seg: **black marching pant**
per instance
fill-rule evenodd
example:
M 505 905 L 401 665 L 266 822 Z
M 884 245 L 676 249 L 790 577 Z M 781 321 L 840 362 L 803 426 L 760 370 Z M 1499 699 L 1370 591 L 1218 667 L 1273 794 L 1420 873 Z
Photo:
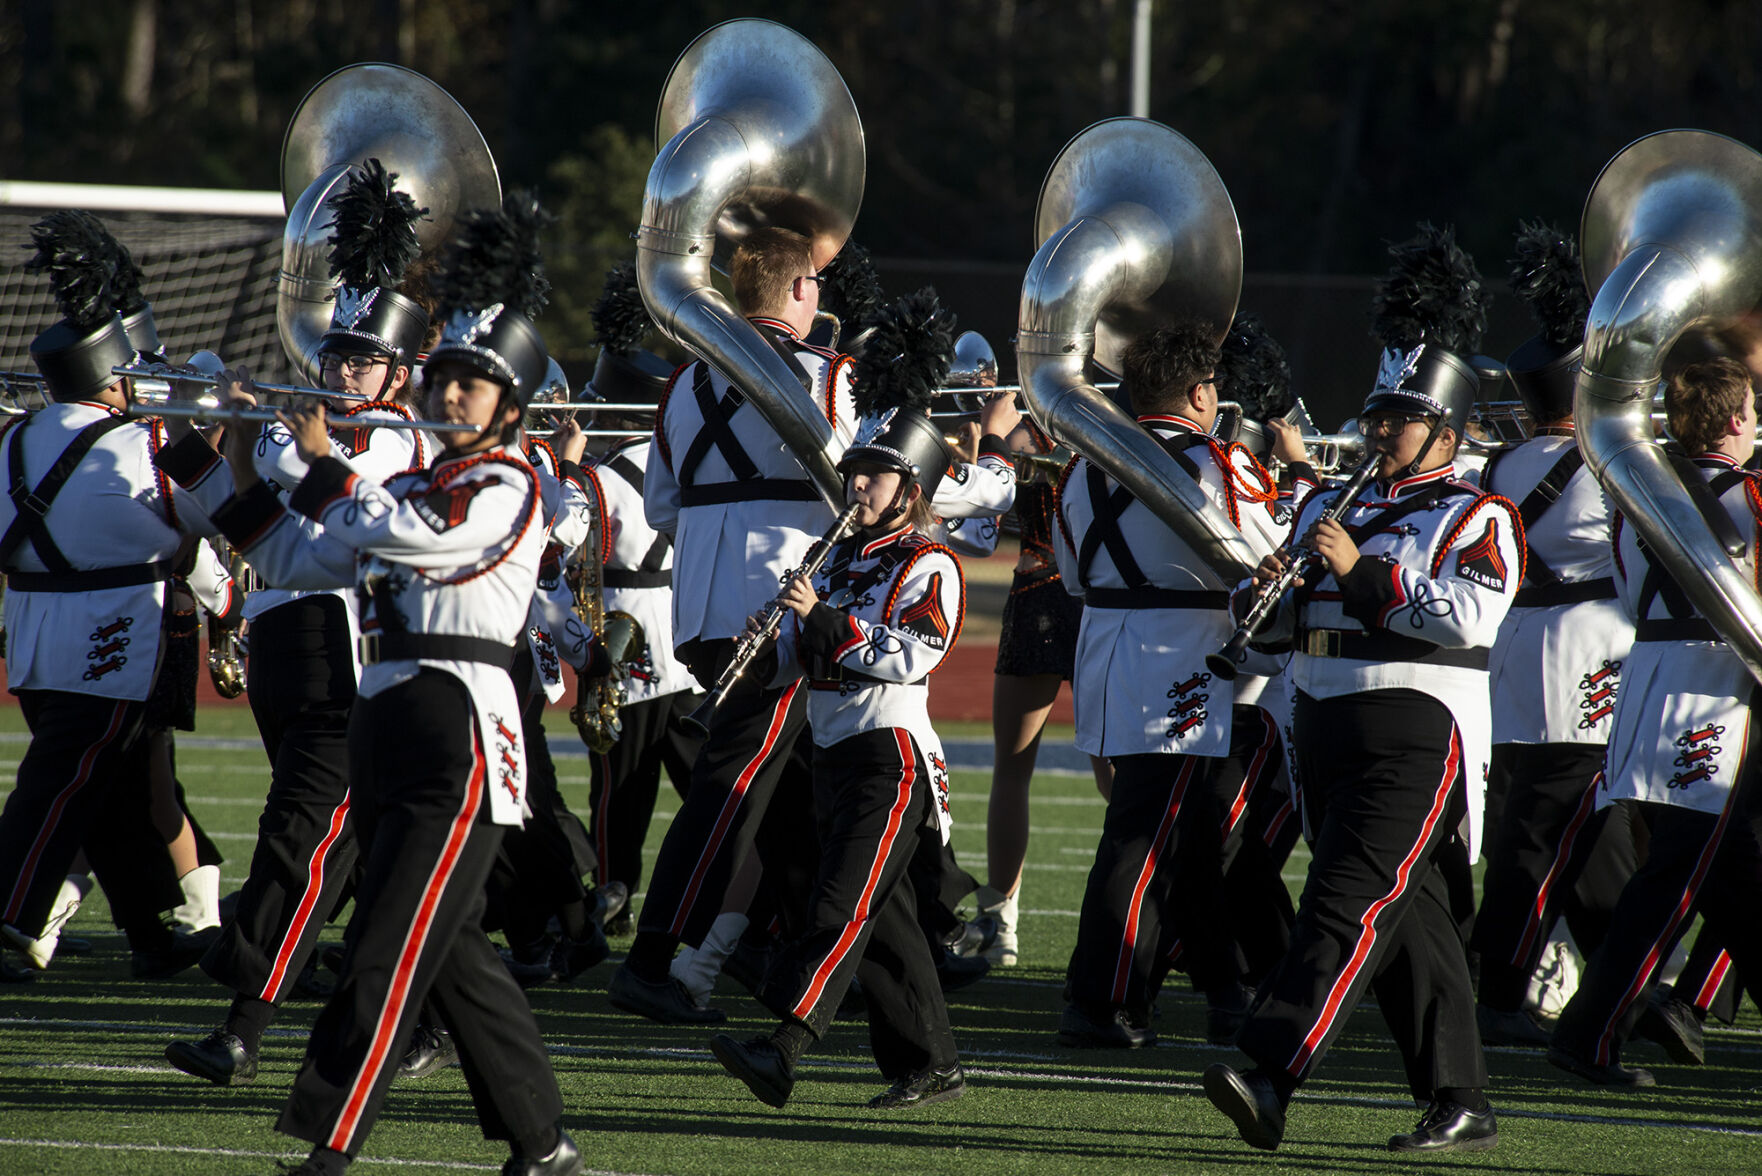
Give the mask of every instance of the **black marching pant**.
M 590 754 L 590 829 L 597 860 L 597 883 L 622 882 L 635 894 L 642 880 L 642 848 L 649 833 L 663 767 L 682 799 L 689 790 L 692 767 L 704 742 L 701 737 L 683 727 L 681 720 L 702 702 L 704 695 L 691 691 L 680 691 L 627 705 L 621 709 L 622 735 L 605 754 Z
M 1711 814 L 1665 804 L 1618 800 L 1649 833 L 1648 857 L 1622 892 L 1609 934 L 1585 967 L 1580 986 L 1561 1014 L 1553 1039 L 1556 1046 L 1604 1065 L 1619 1060 L 1620 1048 L 1637 1023 L 1658 968 L 1697 910 L 1728 952 L 1754 999 L 1759 994 L 1755 977 L 1762 976 L 1762 937 L 1755 918 L 1756 897 L 1762 893 L 1762 810 L 1751 764 L 1721 814 Z
M 354 1156 L 372 1127 L 401 1061 L 425 999 L 453 1034 L 469 1090 L 486 1138 L 509 1140 L 534 1137 L 559 1120 L 562 1100 L 530 1006 L 481 927 L 487 877 L 504 831 L 490 822 L 488 752 L 464 683 L 440 670 L 423 670 L 414 678 L 357 703 L 350 729 L 350 769 L 357 783 L 355 816 L 362 850 L 362 871 L 339 984 L 314 1026 L 306 1056 L 277 1127 L 286 1133 Z
M 806 724 L 805 683 L 798 680 L 780 689 L 767 689 L 754 684 L 758 669 L 739 680 L 716 715 L 691 771 L 691 784 L 660 846 L 638 921 L 639 942 L 699 945 L 718 913 L 732 873 L 749 851 Z M 688 663 L 701 682 L 712 683 L 732 657 L 733 640 L 697 642 Z M 760 852 L 769 872 L 772 859 Z M 797 782 L 803 794 L 807 793 L 807 781 Z
M 1493 750 L 1489 781 L 1506 780 L 1506 797 L 1498 828 L 1488 830 L 1481 903 L 1469 946 L 1481 956 L 1479 1003 L 1503 1012 L 1520 1011 L 1530 979 L 1557 920 L 1563 913 L 1580 948 L 1589 956 L 1602 942 L 1620 892 L 1637 867 L 1637 852 L 1626 812 L 1611 806 L 1596 812 L 1596 780 L 1603 767 L 1605 747 L 1594 744 L 1499 744 Z
M 921 826 L 934 822 L 931 776 L 920 748 L 903 728 L 860 733 L 816 752 L 814 760 L 815 809 L 818 814 L 820 862 L 803 934 L 790 939 L 771 966 L 762 989 L 764 1003 L 780 1016 L 803 1023 L 817 1038 L 824 1036 L 853 977 L 860 980 L 868 1010 L 871 1047 L 882 1075 L 895 1080 L 926 1069 L 947 1067 L 957 1060 L 948 1014 L 928 941 L 917 920 L 915 888 L 907 873 L 919 851 Z
M 1278 772 L 1279 741 L 1275 726 L 1260 708 L 1239 705 L 1233 709 L 1231 749 L 1227 757 L 1138 754 L 1112 757 L 1114 782 L 1095 859 L 1082 902 L 1077 940 L 1067 972 L 1067 999 L 1095 1012 L 1121 1008 L 1146 1017 L 1166 960 L 1179 939 L 1178 961 L 1202 991 L 1223 991 L 1239 979 L 1234 940 L 1222 891 L 1226 854 L 1236 827 L 1235 808 L 1255 786 Z
M 247 879 L 241 889 L 236 910 L 201 962 L 206 974 L 239 994 L 279 1004 L 307 961 L 325 924 L 344 896 L 358 860 L 348 770 L 348 728 L 357 688 L 345 604 L 333 594 L 297 598 L 267 611 L 252 622 L 247 676 L 248 696 L 271 767 L 269 786 Z
M 147 750 L 142 724 L 145 703 L 48 690 L 16 690 L 32 739 L 19 765 L 16 784 L 0 813 L 0 921 L 34 938 L 40 936 L 69 867 L 82 848 L 111 905 L 113 918 L 136 948 L 150 947 L 165 934 L 157 916 L 184 901 L 163 842 L 151 819 Z
M 1301 820 L 1291 795 L 1277 787 L 1278 776 L 1275 769 L 1266 771 L 1258 783 L 1250 782 L 1247 810 L 1236 843 L 1228 850 L 1223 885 L 1229 908 L 1230 927 L 1235 940 L 1243 983 L 1256 987 L 1288 950 L 1296 912 L 1282 874 L 1301 832 Z
M 1466 815 L 1466 777 L 1460 733 L 1445 705 L 1418 691 L 1391 688 L 1320 700 L 1298 692 L 1293 733 L 1314 852 L 1287 954 L 1263 984 L 1237 1043 L 1259 1067 L 1299 1082 L 1309 1077 L 1369 987 L 1404 1062 L 1413 1097 L 1428 1104 L 1440 1088 L 1484 1088 L 1486 1076 L 1461 928 L 1473 901 L 1467 849 L 1457 830 Z

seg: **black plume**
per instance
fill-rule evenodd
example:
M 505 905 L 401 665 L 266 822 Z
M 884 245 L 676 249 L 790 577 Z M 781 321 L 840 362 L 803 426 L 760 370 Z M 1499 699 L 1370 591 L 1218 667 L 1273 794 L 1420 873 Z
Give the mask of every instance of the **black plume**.
M 115 276 L 113 286 L 113 304 L 115 309 L 125 317 L 131 316 L 148 307 L 149 303 L 142 288 L 143 272 L 125 245 L 111 236 L 115 259 Z
M 1222 345 L 1216 375 L 1220 397 L 1241 403 L 1246 418 L 1261 421 L 1285 415 L 1294 403 L 1290 390 L 1291 372 L 1284 347 L 1266 330 L 1257 313 L 1246 312 L 1237 314 Z
M 1528 304 L 1548 342 L 1562 347 L 1582 342 L 1590 304 L 1581 269 L 1580 255 L 1575 238 L 1539 221 L 1520 222 L 1510 280 L 1516 294 Z
M 928 412 L 936 389 L 946 377 L 952 360 L 956 330 L 955 316 L 941 308 L 935 288 L 927 286 L 878 308 L 871 320 L 872 328 L 855 357 L 854 403 L 859 416 L 874 416 L 893 406 Z
M 117 300 L 124 283 L 119 278 L 119 247 L 98 219 L 81 210 L 63 210 L 50 214 L 30 228 L 36 253 L 25 267 L 30 273 L 47 272 L 60 314 L 83 335 L 99 329 L 115 315 Z
M 468 213 L 442 258 L 441 269 L 433 284 L 438 306 L 447 314 L 457 310 L 480 310 L 499 302 L 530 319 L 536 317 L 546 305 L 550 285 L 543 273 L 538 234 L 552 220 L 529 191 L 506 194 L 501 211 L 482 209 Z
M 1394 263 L 1389 273 L 1379 281 L 1373 301 L 1374 333 L 1386 346 L 1409 349 L 1425 341 L 1465 357 L 1478 351 L 1486 326 L 1486 312 L 1492 300 L 1471 257 L 1455 243 L 1453 227 L 1439 229 L 1428 223 L 1421 225 L 1417 237 L 1388 248 Z
M 823 269 L 820 296 L 820 307 L 840 318 L 843 339 L 853 339 L 860 330 L 871 323 L 885 302 L 885 294 L 869 250 L 853 240 L 848 240 L 834 259 Z
M 388 173 L 377 158 L 371 158 L 349 172 L 345 188 L 329 200 L 333 218 L 324 226 L 333 229 L 328 257 L 331 277 L 340 279 L 344 285 L 359 292 L 381 287 L 395 290 L 421 251 L 414 225 L 428 214 L 428 209 L 417 209 L 411 196 L 396 189 L 397 173 Z
M 637 283 L 636 268 L 634 262 L 624 262 L 608 271 L 601 295 L 591 314 L 600 345 L 617 355 L 628 356 L 638 350 L 644 338 L 653 327 Z

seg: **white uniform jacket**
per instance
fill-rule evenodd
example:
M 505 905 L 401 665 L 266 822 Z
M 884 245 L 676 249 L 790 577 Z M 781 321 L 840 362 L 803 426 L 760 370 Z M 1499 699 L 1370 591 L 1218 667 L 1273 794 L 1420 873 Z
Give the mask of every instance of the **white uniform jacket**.
M 834 517 L 795 457 L 752 405 L 719 373 L 700 360 L 678 368 L 661 396 L 644 485 L 645 520 L 653 530 L 674 535 L 673 639 L 676 648 L 694 639 L 733 638 L 745 629 L 746 618 L 775 597 L 786 573 L 799 565 L 813 541 L 828 529 Z M 826 416 L 834 434 L 827 451 L 835 461 L 854 434 L 855 423 L 851 389 L 852 358 L 802 342 L 780 321 L 755 317 L 751 322 L 794 360 L 806 384 L 802 392 Z
M 1371 484 L 1341 522 L 1354 537 L 1361 557 L 1342 583 L 1323 565 L 1305 586 L 1287 592 L 1262 635 L 1265 642 L 1295 641 L 1290 673 L 1293 687 L 1318 700 L 1379 689 L 1413 689 L 1437 698 L 1451 712 L 1461 737 L 1468 796 L 1470 855 L 1478 852 L 1491 723 L 1486 664 L 1488 652 L 1523 577 L 1525 547 L 1521 520 L 1514 504 L 1460 479 L 1453 465 L 1411 477 Z M 1297 510 L 1290 541 L 1301 539 L 1340 490 L 1330 486 L 1308 496 Z M 1252 583 L 1244 580 L 1234 594 L 1241 608 L 1253 594 Z
M 1617 513 L 1615 521 L 1616 577 L 1620 605 L 1638 627 L 1613 718 L 1599 805 L 1626 798 L 1673 805 L 1713 814 L 1721 812 L 1743 773 L 1755 682 L 1739 660 L 1698 615 L 1672 580 L 1653 563 L 1633 527 Z M 1749 548 L 1741 565 L 1755 584 L 1758 543 L 1762 541 L 1762 474 L 1741 471 L 1726 457 L 1702 454 L 1695 463 L 1720 494 L 1720 501 Z
M 296 588 L 333 588 L 355 583 L 363 598 L 363 642 L 370 647 L 361 676 L 360 695 L 370 698 L 430 667 L 452 674 L 466 685 L 474 704 L 491 804 L 493 822 L 519 825 L 525 808 L 526 763 L 515 688 L 502 666 L 464 656 L 458 638 L 509 657 L 526 624 L 546 535 L 536 476 L 524 458 L 497 446 L 485 453 L 439 461 L 432 469 L 406 472 L 382 486 L 331 457 L 316 462 L 285 505 L 264 486 L 231 500 L 215 518 L 239 551 L 270 580 Z M 418 644 L 437 638 L 454 639 L 450 651 L 399 655 L 392 644 L 399 637 Z M 295 512 L 323 527 L 317 538 L 293 524 Z M 373 645 L 386 649 L 385 660 L 375 660 Z
M 799 675 L 808 681 L 808 722 L 817 747 L 828 748 L 856 734 L 891 728 L 907 729 L 922 750 L 934 776 L 937 817 L 946 840 L 948 828 L 948 775 L 944 755 L 927 713 L 928 679 L 956 642 L 964 620 L 964 583 L 957 556 L 907 526 L 881 536 L 855 536 L 839 542 L 813 581 L 821 601 L 803 621 L 788 613 L 778 635 L 779 683 Z
M 530 607 L 525 633 L 540 687 L 549 702 L 557 702 L 565 692 L 561 663 L 567 662 L 580 671 L 592 655 L 588 631 L 573 611 L 574 598 L 561 573 L 571 553 L 586 541 L 597 508 L 581 466 L 562 460 L 543 439 L 526 437 L 521 448 L 536 476 L 548 538 L 541 561 L 537 587 Z
M 1073 687 L 1077 748 L 1092 755 L 1181 754 L 1217 757 L 1230 754 L 1233 704 L 1253 705 L 1278 663 L 1260 656 L 1233 682 L 1214 677 L 1205 667 L 1205 657 L 1220 650 L 1233 632 L 1225 591 L 1211 588 L 1198 555 L 1146 507 L 1081 456 L 1068 465 L 1058 487 L 1056 557 L 1065 589 L 1086 600 L 1077 646 Z M 1257 558 L 1272 550 L 1281 538 L 1272 479 L 1243 445 L 1224 446 L 1186 418 L 1148 415 L 1139 420 L 1238 527 Z
M 644 511 L 645 471 L 649 465 L 653 439 L 645 437 L 619 443 L 585 471 L 598 488 L 605 512 L 604 529 L 608 547 L 603 583 L 604 609 L 629 613 L 642 627 L 646 642 L 645 659 L 632 665 L 625 688 L 628 702 L 636 703 L 699 687 L 697 681 L 675 656 L 672 632 L 674 555 L 672 537 L 649 526 Z
M 166 441 L 164 422 L 156 418 L 126 419 L 114 409 L 94 402 L 55 403 L 7 423 L 0 435 L 0 456 L 9 484 L 22 477 L 21 494 L 33 494 L 78 435 L 101 422 L 109 426 L 80 458 L 43 515 L 30 512 L 4 568 L 8 574 L 4 616 L 8 689 L 58 690 L 116 699 L 145 700 L 155 677 L 171 564 L 187 534 L 213 534 L 213 524 L 201 507 L 155 467 L 154 458 Z M 0 535 L 12 532 L 19 517 L 12 496 L 0 493 Z M 30 539 L 34 519 L 40 517 L 48 541 Z
M 1494 743 L 1606 743 L 1624 664 L 1632 644 L 1632 626 L 1615 599 L 1610 509 L 1602 490 L 1569 434 L 1538 436 L 1513 450 L 1496 454 L 1482 473 L 1481 486 L 1519 505 L 1527 538 L 1526 576 L 1493 646 L 1490 662 Z

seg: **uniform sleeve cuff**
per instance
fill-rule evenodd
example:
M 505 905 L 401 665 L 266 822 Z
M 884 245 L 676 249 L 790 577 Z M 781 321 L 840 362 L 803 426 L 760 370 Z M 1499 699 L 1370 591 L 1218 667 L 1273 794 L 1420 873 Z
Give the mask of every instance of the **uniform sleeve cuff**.
M 1382 615 L 1387 607 L 1399 598 L 1398 568 L 1379 559 L 1361 557 L 1344 577 L 1337 577 L 1342 596 L 1342 610 L 1349 617 L 1360 622 L 1368 631 L 1380 627 Z
M 213 520 L 230 544 L 242 551 L 250 550 L 284 515 L 284 508 L 278 496 L 266 483 L 257 482 L 244 492 L 228 498 L 213 515 Z
M 326 507 L 336 499 L 349 494 L 349 483 L 356 476 L 346 463 L 333 456 L 326 456 L 310 464 L 308 471 L 290 498 L 288 505 L 291 509 L 317 521 Z
M 193 431 L 171 445 L 161 447 L 155 456 L 155 465 L 184 490 L 192 490 L 221 464 L 221 457 L 205 437 Z
M 571 482 L 585 493 L 586 489 L 586 476 L 581 466 L 576 462 L 559 459 L 559 479 Z
M 987 455 L 997 457 L 1007 461 L 1011 461 L 1011 453 L 1007 446 L 1003 437 L 988 433 L 981 435 L 979 442 L 978 455 L 982 457 Z
M 798 647 L 803 663 L 808 664 L 812 661 L 830 662 L 836 660 L 836 651 L 851 638 L 853 625 L 848 614 L 822 602 L 815 605 L 800 622 L 800 635 Z

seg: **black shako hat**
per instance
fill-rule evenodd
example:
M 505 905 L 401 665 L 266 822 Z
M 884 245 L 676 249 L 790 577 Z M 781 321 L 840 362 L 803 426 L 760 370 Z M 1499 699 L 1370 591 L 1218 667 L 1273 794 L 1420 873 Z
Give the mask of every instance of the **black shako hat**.
M 856 356 L 853 394 L 859 419 L 855 437 L 836 465 L 847 477 L 852 463 L 867 462 L 897 471 L 919 484 L 926 499 L 932 498 L 949 465 L 949 453 L 941 431 L 928 416 L 935 391 L 947 373 L 952 358 L 955 333 L 954 316 L 942 310 L 933 287 L 925 287 L 880 308 Z
M 319 339 L 319 354 L 392 356 L 394 366 L 410 364 L 420 351 L 429 326 L 429 315 L 416 301 L 396 292 L 408 269 L 421 253 L 415 226 L 428 212 L 417 208 L 409 194 L 396 190 L 397 173 L 388 173 L 375 157 L 350 170 L 344 189 L 331 198 L 330 276 L 340 280 L 330 327 Z
M 1469 359 L 1479 348 L 1491 299 L 1471 257 L 1455 243 L 1453 229 L 1421 224 L 1417 237 L 1388 249 L 1395 263 L 1379 284 L 1373 301 L 1374 333 L 1384 345 L 1374 385 L 1362 411 L 1404 413 L 1437 417 L 1462 438 L 1480 387 L 1480 377 Z
M 544 341 L 531 321 L 545 306 L 550 286 L 543 273 L 537 236 L 549 218 L 529 193 L 508 193 L 501 210 L 478 210 L 465 215 L 460 233 L 447 246 L 433 287 L 445 317 L 441 339 L 428 355 L 429 365 L 444 359 L 464 362 L 508 386 L 523 411 L 546 380 L 550 360 Z
M 592 377 L 583 391 L 582 399 L 622 403 L 657 405 L 675 367 L 640 345 L 654 327 L 637 285 L 635 264 L 625 262 L 608 271 L 602 293 L 591 314 L 601 348 Z
M 58 401 L 77 401 L 97 395 L 120 379 L 111 369 L 137 361 L 137 351 L 115 306 L 129 277 L 122 272 L 118 245 L 97 219 L 84 211 L 66 210 L 50 214 L 30 228 L 35 255 L 25 266 L 29 272 L 47 272 L 62 319 L 31 340 L 29 351 L 46 384 L 49 396 Z
M 1511 353 L 1506 362 L 1506 371 L 1533 422 L 1560 420 L 1572 412 L 1577 375 L 1582 365 L 1583 340 L 1590 304 L 1575 238 L 1540 222 L 1520 222 L 1510 278 L 1514 291 L 1528 305 L 1542 330 Z

